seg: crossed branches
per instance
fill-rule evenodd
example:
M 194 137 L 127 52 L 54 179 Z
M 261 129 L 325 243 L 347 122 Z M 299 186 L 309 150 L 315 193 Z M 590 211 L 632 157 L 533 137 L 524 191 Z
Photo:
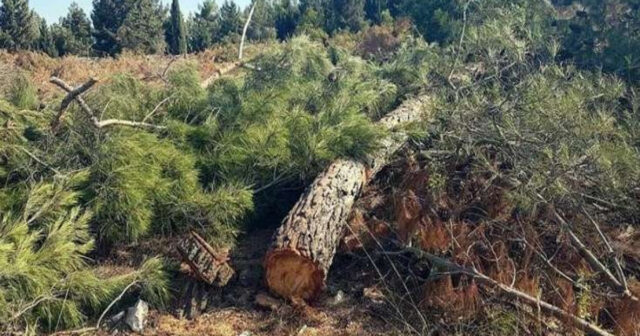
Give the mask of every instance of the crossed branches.
M 165 127 L 143 122 L 158 110 L 160 105 L 166 102 L 168 99 L 163 100 L 144 120 L 140 122 L 127 120 L 115 119 L 100 120 L 82 97 L 82 95 L 96 84 L 99 80 L 95 78 L 91 78 L 86 82 L 78 87 L 74 88 L 69 85 L 61 79 L 55 76 L 50 78 L 50 82 L 68 93 L 63 100 L 55 119 L 51 122 L 51 128 L 54 133 L 58 130 L 60 124 L 72 102 L 76 101 L 80 107 L 85 113 L 94 126 L 98 129 L 114 126 L 124 126 L 138 128 L 165 129 Z

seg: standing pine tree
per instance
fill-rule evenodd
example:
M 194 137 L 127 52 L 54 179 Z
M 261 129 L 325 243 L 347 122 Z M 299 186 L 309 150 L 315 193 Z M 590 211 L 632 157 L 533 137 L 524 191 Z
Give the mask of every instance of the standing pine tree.
M 329 0 L 328 4 L 329 8 L 327 11 L 327 31 L 332 32 L 340 30 L 348 30 L 354 32 L 359 31 L 364 23 L 365 16 L 364 5 L 364 0 Z
M 459 34 L 462 24 L 462 7 L 458 1 L 444 0 L 418 1 L 409 0 L 402 0 L 394 6 L 393 10 L 397 11 L 396 16 L 402 16 L 411 18 L 416 28 L 428 42 L 437 42 L 441 44 L 451 43 Z
M 243 24 L 238 6 L 234 2 L 227 0 L 225 0 L 220 10 L 220 37 L 224 38 L 233 34 L 238 34 L 241 32 Z
M 270 0 L 252 0 L 251 5 L 247 7 L 247 12 L 252 6 L 256 6 L 254 12 L 250 26 L 248 27 L 247 38 L 252 40 L 263 41 L 275 38 L 276 33 L 274 25 L 274 9 Z
M 185 54 L 187 51 L 187 41 L 185 25 L 178 0 L 173 0 L 171 7 L 169 21 L 167 22 L 166 33 L 166 40 L 169 53 L 176 55 Z
M 296 31 L 298 33 L 304 33 L 312 36 L 318 33 L 324 35 L 325 17 L 325 11 L 324 0 L 300 0 L 299 7 L 300 17 L 297 24 Z
M 91 54 L 92 38 L 92 29 L 91 22 L 83 10 L 74 1 L 69 8 L 68 15 L 60 20 L 60 25 L 56 26 L 54 38 L 58 54 L 62 56 L 69 54 L 87 56 Z
M 93 0 L 93 11 L 91 16 L 94 24 L 94 48 L 97 53 L 113 55 L 120 53 L 124 49 L 128 49 L 142 53 L 157 53 L 165 49 L 165 45 L 163 28 L 166 15 L 166 10 L 158 0 Z
M 29 49 L 34 46 L 39 33 L 38 28 L 38 22 L 34 19 L 34 15 L 29 7 L 28 0 L 2 0 L 2 4 L 0 7 L 0 47 L 12 50 Z
M 192 51 L 202 51 L 212 46 L 220 35 L 219 29 L 220 31 L 218 8 L 214 0 L 205 0 L 200 6 L 200 10 L 193 18 L 189 20 L 189 27 L 188 31 L 189 37 L 189 49 Z
M 93 0 L 93 10 L 91 16 L 94 28 L 93 34 L 94 40 L 93 50 L 100 55 L 114 55 L 122 51 L 121 42 L 117 34 L 119 29 L 122 25 L 129 9 L 129 6 L 125 0 Z
M 39 37 L 37 41 L 36 49 L 47 54 L 52 57 L 57 57 L 58 55 L 57 50 L 55 46 L 53 37 L 48 25 L 45 19 L 41 17 L 39 27 Z
M 387 4 L 387 0 L 365 0 L 365 11 L 366 19 L 370 21 L 375 24 L 379 24 L 382 23 L 382 13 L 388 9 Z
M 280 0 L 280 2 L 276 4 L 275 9 L 275 24 L 277 33 L 277 37 L 281 40 L 284 40 L 290 37 L 295 33 L 300 14 L 298 6 L 290 0 Z
M 166 14 L 166 10 L 162 5 L 159 0 L 138 0 L 132 2 L 124 20 L 117 32 L 117 38 L 121 45 L 122 49 L 127 49 L 138 53 L 149 54 L 153 54 L 163 52 L 166 46 L 164 39 L 164 25 Z

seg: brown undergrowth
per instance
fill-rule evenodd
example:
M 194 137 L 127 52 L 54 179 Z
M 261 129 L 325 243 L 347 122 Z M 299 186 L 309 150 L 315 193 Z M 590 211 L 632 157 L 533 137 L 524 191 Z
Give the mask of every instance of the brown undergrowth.
M 129 74 L 149 84 L 163 85 L 163 75 L 167 68 L 187 62 L 196 64 L 201 78 L 205 79 L 236 61 L 237 56 L 235 49 L 228 46 L 221 46 L 214 49 L 206 50 L 196 54 L 190 54 L 183 56 L 157 55 L 142 55 L 126 52 L 114 58 L 108 57 L 104 58 L 69 56 L 58 58 L 52 58 L 42 53 L 22 51 L 14 54 L 0 49 L 0 84 L 0 93 L 3 85 L 9 84 L 13 75 L 18 71 L 27 73 L 38 90 L 38 95 L 41 101 L 47 101 L 61 94 L 48 80 L 54 75 L 72 84 L 84 83 L 88 78 L 96 78 L 107 79 L 116 74 Z M 253 44 L 246 48 L 245 53 L 246 57 L 250 58 L 258 53 L 265 45 Z
M 351 233 L 344 240 L 343 248 L 352 252 L 361 249 L 379 249 L 383 253 L 399 255 L 388 250 L 411 246 L 445 258 L 461 266 L 473 269 L 500 283 L 557 306 L 566 312 L 613 331 L 617 335 L 639 335 L 640 304 L 630 298 L 621 298 L 608 287 L 599 273 L 593 270 L 573 244 L 568 235 L 553 218 L 551 208 L 540 208 L 533 214 L 524 214 L 511 204 L 508 197 L 509 186 L 503 182 L 473 171 L 473 159 L 461 161 L 452 157 L 445 160 L 444 169 L 434 169 L 427 160 L 417 159 L 414 154 L 392 167 L 365 191 L 350 222 Z M 483 321 L 490 326 L 497 310 L 513 315 L 514 328 L 539 334 L 550 327 L 554 332 L 575 333 L 571 324 L 541 316 L 537 310 L 520 302 L 505 302 L 495 290 L 478 284 L 472 276 L 448 271 L 430 263 L 426 267 L 419 262 L 399 259 L 389 259 L 401 271 L 402 284 L 391 284 L 390 292 L 404 293 L 408 286 L 423 313 L 429 315 L 434 313 L 438 318 L 428 320 L 441 321 L 443 330 L 464 330 L 453 326 L 474 324 L 478 333 Z M 590 248 L 602 260 L 610 260 L 596 233 L 586 223 L 586 219 L 575 213 L 570 219 Z M 615 237 L 627 237 L 622 234 L 613 235 L 614 228 L 603 226 L 603 231 L 609 232 L 614 246 L 625 244 L 632 251 L 628 237 L 626 243 Z M 629 280 L 629 290 L 637 296 L 639 286 L 637 280 Z M 500 334 L 500 327 L 489 327 L 491 334 Z M 633 253 L 622 252 L 627 259 L 634 258 Z M 508 306 L 517 307 L 519 312 L 510 313 Z M 633 269 L 634 262 L 628 262 L 627 273 Z M 498 162 L 493 166 L 498 171 L 503 168 Z

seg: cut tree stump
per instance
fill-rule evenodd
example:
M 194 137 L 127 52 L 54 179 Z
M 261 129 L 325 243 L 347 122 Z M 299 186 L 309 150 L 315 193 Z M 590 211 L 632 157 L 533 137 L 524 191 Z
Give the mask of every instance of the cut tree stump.
M 191 232 L 189 236 L 182 240 L 178 246 L 178 250 L 183 259 L 197 276 L 199 278 L 210 285 L 214 285 L 222 287 L 228 283 L 235 273 L 233 269 L 228 263 L 228 256 L 224 253 L 217 252 L 200 236 L 196 232 Z
M 390 136 L 381 141 L 381 148 L 363 161 L 341 159 L 331 164 L 324 172 L 320 174 L 292 209 L 275 235 L 273 243 L 265 258 L 265 276 L 268 287 L 275 293 L 289 299 L 313 299 L 323 290 L 327 274 L 346 226 L 346 222 L 356 199 L 365 185 L 388 163 L 396 152 L 407 143 L 408 137 L 399 127 L 410 123 L 424 120 L 432 116 L 427 109 L 429 100 L 426 96 L 408 101 L 379 121 L 379 125 L 391 132 Z

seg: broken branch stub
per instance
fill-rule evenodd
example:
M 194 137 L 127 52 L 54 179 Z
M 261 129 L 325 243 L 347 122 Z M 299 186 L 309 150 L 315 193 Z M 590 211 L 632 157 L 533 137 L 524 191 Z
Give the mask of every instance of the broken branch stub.
M 192 231 L 186 238 L 182 240 L 178 246 L 178 250 L 184 261 L 188 264 L 191 269 L 200 279 L 208 284 L 223 287 L 231 280 L 235 273 L 233 269 L 228 263 L 228 256 L 224 253 L 218 252 L 205 241 L 201 236 Z

